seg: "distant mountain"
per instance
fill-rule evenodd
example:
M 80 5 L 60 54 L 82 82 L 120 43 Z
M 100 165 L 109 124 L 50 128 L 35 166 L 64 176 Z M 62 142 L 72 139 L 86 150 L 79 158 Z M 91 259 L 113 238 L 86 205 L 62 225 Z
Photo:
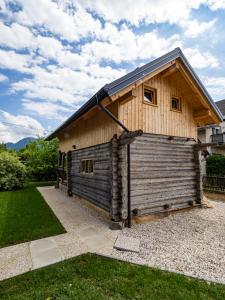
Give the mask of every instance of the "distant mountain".
M 5 144 L 6 148 L 9 149 L 15 150 L 18 151 L 23 148 L 26 147 L 27 144 L 35 140 L 36 140 L 36 138 L 30 137 L 26 137 L 15 143 L 9 142 Z

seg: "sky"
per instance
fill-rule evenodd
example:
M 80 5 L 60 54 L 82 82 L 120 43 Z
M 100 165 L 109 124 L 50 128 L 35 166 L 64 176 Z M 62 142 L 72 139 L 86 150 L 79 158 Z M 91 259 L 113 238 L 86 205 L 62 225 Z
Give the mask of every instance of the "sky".
M 53 0 L 0 0 L 0 142 L 15 142 L 26 136 L 46 136 L 72 114 L 100 88 L 105 84 L 158 57 L 177 47 L 180 47 L 212 97 L 215 102 L 225 98 L 225 0 L 141 0 L 137 1 L 127 0 Z

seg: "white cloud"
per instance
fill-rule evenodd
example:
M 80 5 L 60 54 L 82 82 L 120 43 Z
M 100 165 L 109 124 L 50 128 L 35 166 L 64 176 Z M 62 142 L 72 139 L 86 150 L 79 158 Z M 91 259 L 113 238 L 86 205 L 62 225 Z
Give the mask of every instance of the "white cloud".
M 13 69 L 17 70 L 21 72 L 29 72 L 28 68 L 32 62 L 32 58 L 30 55 L 20 54 L 19 54 L 14 51 L 7 51 L 0 49 L 0 68 Z
M 2 82 L 8 80 L 8 77 L 0 73 L 0 82 Z
M 208 0 L 207 2 L 209 6 L 212 10 L 225 9 L 225 0 Z
M 122 1 L 100 0 L 96 1 L 88 0 L 79 0 L 80 5 L 92 11 L 105 19 L 105 20 L 118 23 L 120 21 L 125 20 L 132 24 L 137 26 L 142 22 L 147 23 L 145 24 L 168 22 L 172 24 L 176 23 L 178 24 L 184 20 L 184 19 L 188 19 L 192 8 L 196 10 L 203 1 L 204 0 L 177 0 L 168 2 L 167 0 L 144 0 L 134 1 L 126 0 Z M 67 0 L 63 1 L 66 2 L 70 2 Z M 71 1 L 74 3 L 76 1 Z
M 75 107 L 71 108 L 60 105 L 55 103 L 40 101 L 35 101 L 28 99 L 23 99 L 22 101 L 22 105 L 25 111 L 26 111 L 32 114 L 37 115 L 44 118 L 61 120 L 61 121 L 65 119 L 65 112 L 68 116 L 69 112 L 71 115 L 76 109 Z
M 95 65 L 91 65 L 85 68 L 84 68 L 82 72 L 78 71 L 74 71 L 65 67 L 63 68 L 55 66 L 51 66 L 47 70 L 37 67 L 29 70 L 33 75 L 33 79 L 27 79 L 13 83 L 12 88 L 13 91 L 23 91 L 25 97 L 34 99 L 37 98 L 53 102 L 60 102 L 72 106 L 79 104 L 87 99 L 90 95 L 94 93 L 105 84 L 125 74 L 123 69 L 115 70 L 110 67 L 101 68 L 101 67 Z
M 183 25 L 182 25 L 185 30 L 184 32 L 185 36 L 192 38 L 194 38 L 205 32 L 209 30 L 215 25 L 216 21 L 216 19 L 215 19 L 208 22 L 200 22 L 196 20 L 188 20 L 188 21 L 183 23 Z
M 188 49 L 184 49 L 184 53 L 187 57 L 189 61 L 192 66 L 199 69 L 210 68 L 218 68 L 219 66 L 219 62 L 217 58 L 210 53 L 206 51 L 207 52 L 203 52 L 197 49 L 191 48 L 186 48 Z
M 15 14 L 17 21 L 22 24 L 29 26 L 43 26 L 47 30 L 51 31 L 52 33 L 60 36 L 64 39 L 71 41 L 79 40 L 80 37 L 90 35 L 92 34 L 101 27 L 100 21 L 93 18 L 91 14 L 90 14 L 81 7 L 76 5 L 76 10 L 73 10 L 73 13 L 68 13 L 63 10 L 63 5 L 58 4 L 55 2 L 48 0 L 39 0 L 37 5 L 36 1 L 24 0 L 17 0 L 22 6 L 22 10 Z
M 203 82 L 209 92 L 215 100 L 220 100 L 225 98 L 225 88 L 224 90 L 225 84 L 225 77 L 215 77 L 203 76 L 202 79 Z
M 27 28 L 16 23 L 14 23 L 10 26 L 6 26 L 4 23 L 0 22 L 0 41 L 1 45 L 2 45 L 16 49 L 21 49 L 23 48 L 32 47 L 35 41 L 34 42 L 34 37 L 31 31 Z
M 0 111 L 0 142 L 7 142 L 11 141 L 15 142 L 21 139 L 22 138 L 29 136 L 43 136 L 45 131 L 42 125 L 35 119 L 25 115 L 13 115 L 5 111 L 1 110 Z
M 178 35 L 174 35 L 168 38 L 159 37 L 156 31 L 149 32 L 142 35 L 136 35 L 129 29 L 125 27 L 125 28 L 116 31 L 115 28 L 110 27 L 112 32 L 113 30 L 113 33 L 110 40 L 108 40 L 109 35 L 104 33 L 102 37 L 104 41 L 94 41 L 90 43 L 84 45 L 81 50 L 81 55 L 85 55 L 91 57 L 95 62 L 99 62 L 102 60 L 110 61 L 118 63 L 125 62 L 133 62 L 138 59 L 149 59 L 160 56 L 160 55 L 169 51 L 182 44 L 180 40 Z

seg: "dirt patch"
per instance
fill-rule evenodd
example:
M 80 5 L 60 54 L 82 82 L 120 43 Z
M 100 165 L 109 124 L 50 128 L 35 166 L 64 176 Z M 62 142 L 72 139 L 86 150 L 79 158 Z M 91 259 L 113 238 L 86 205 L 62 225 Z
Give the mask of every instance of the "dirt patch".
M 211 192 L 204 192 L 204 194 L 208 199 L 216 201 L 225 201 L 225 193 Z

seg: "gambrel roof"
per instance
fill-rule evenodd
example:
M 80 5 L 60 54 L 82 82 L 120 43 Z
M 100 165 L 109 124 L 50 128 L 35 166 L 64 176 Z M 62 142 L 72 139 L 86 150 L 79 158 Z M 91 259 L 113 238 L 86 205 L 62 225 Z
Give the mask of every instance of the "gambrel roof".
M 223 116 L 202 83 L 184 55 L 180 48 L 175 48 L 174 50 L 148 63 L 141 67 L 136 68 L 135 70 L 108 84 L 104 86 L 95 94 L 80 108 L 60 126 L 51 134 L 46 139 L 51 139 L 57 136 L 58 133 L 65 128 L 72 122 L 76 120 L 95 106 L 101 101 L 107 97 L 110 97 L 140 80 L 157 70 L 171 62 L 177 59 L 180 59 L 192 77 L 196 85 L 205 97 L 208 103 L 215 113 L 219 120 L 223 121 Z

